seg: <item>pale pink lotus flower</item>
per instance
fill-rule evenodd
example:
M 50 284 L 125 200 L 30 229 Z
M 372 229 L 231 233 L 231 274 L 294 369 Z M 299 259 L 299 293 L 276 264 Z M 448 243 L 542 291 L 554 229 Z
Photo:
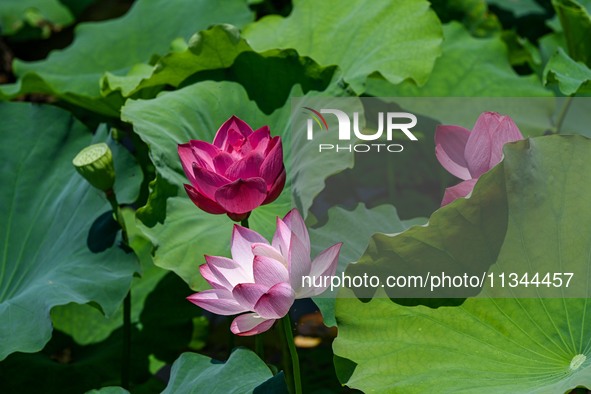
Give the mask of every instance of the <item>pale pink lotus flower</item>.
M 226 214 L 235 221 L 240 221 L 248 217 L 251 211 L 259 206 L 273 202 L 280 194 L 285 184 L 286 176 L 281 139 L 277 136 L 271 138 L 269 126 L 265 126 L 253 131 L 249 125 L 237 117 L 232 115 L 218 130 L 212 144 L 199 140 L 192 140 L 187 143 L 178 145 L 178 151 L 184 171 L 191 184 L 184 184 L 187 193 L 196 206 L 211 214 Z
M 472 191 L 475 184 L 480 176 L 491 169 L 503 159 L 503 146 L 507 143 L 523 139 L 522 135 L 515 123 L 509 116 L 504 116 L 494 112 L 484 112 L 478 118 L 471 132 L 463 127 L 452 125 L 439 125 L 435 131 L 436 157 L 445 169 L 455 176 L 464 181 L 446 189 L 441 206 L 447 205 L 458 198 L 468 196 Z
M 231 258 L 215 256 L 205 256 L 206 263 L 200 266 L 201 274 L 213 288 L 189 296 L 188 300 L 202 308 L 220 315 L 238 315 L 231 324 L 231 330 L 234 334 L 245 336 L 258 334 L 269 329 L 274 322 L 287 314 L 295 299 L 305 298 L 317 295 L 325 291 L 327 287 L 303 287 L 302 276 L 332 276 L 336 271 L 340 249 L 342 243 L 338 243 L 318 254 L 312 261 L 310 257 L 310 238 L 303 219 L 297 210 L 293 209 L 283 219 L 277 218 L 277 227 L 271 243 L 258 233 L 245 227 L 234 225 L 231 243 Z

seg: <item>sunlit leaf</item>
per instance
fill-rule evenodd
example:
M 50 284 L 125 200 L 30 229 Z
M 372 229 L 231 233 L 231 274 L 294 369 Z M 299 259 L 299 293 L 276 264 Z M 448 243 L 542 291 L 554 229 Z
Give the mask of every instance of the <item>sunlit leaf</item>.
M 438 19 L 426 1 L 400 0 L 395 4 L 386 2 L 369 2 L 360 0 L 343 2 L 336 0 L 318 2 L 311 0 L 294 1 L 293 12 L 286 18 L 275 16 L 268 16 L 257 22 L 246 27 L 244 35 L 255 50 L 260 51 L 277 48 L 294 48 L 301 55 L 310 57 L 322 66 L 337 65 L 343 70 L 344 78 L 356 92 L 363 93 L 365 81 L 370 74 L 379 73 L 392 83 L 397 83 L 410 78 L 420 85 L 425 83 L 432 69 L 434 61 L 440 54 L 441 35 L 441 27 Z
M 255 52 L 241 36 L 237 28 L 230 25 L 218 25 L 196 34 L 190 39 L 187 47 L 182 50 L 173 51 L 159 60 L 154 66 L 140 65 L 131 69 L 127 75 L 116 75 L 108 72 L 101 81 L 101 91 L 104 96 L 118 90 L 127 97 L 149 88 L 161 89 L 166 86 L 178 87 L 182 84 L 189 84 L 201 80 L 223 78 L 241 83 L 248 92 L 250 99 L 255 100 L 260 108 L 267 114 L 284 105 L 294 85 L 300 83 L 304 92 L 312 89 L 322 90 L 329 84 L 335 67 L 321 67 L 310 59 L 301 57 L 293 50 L 270 50 L 260 54 Z M 218 69 L 219 74 L 211 73 Z
M 539 78 L 535 75 L 519 76 L 512 68 L 507 57 L 507 48 L 500 37 L 484 38 L 475 38 L 470 35 L 463 26 L 456 22 L 444 25 L 444 40 L 442 48 L 442 55 L 437 61 L 427 83 L 423 86 L 418 86 L 410 81 L 395 85 L 384 83 L 383 79 L 371 78 L 368 82 L 367 92 L 375 96 L 384 97 L 396 97 L 400 96 L 417 97 L 525 97 L 550 96 L 551 94 L 541 86 Z
M 504 43 L 500 37 L 474 39 L 460 24 L 454 22 L 444 26 L 445 40 L 443 46 L 443 54 L 437 61 L 429 81 L 422 88 L 409 81 L 394 86 L 381 79 L 373 78 L 368 79 L 368 93 L 380 97 L 408 97 L 407 101 L 399 98 L 395 101 L 409 110 L 423 114 L 439 121 L 444 124 L 461 124 L 465 127 L 471 128 L 475 119 L 470 118 L 473 114 L 488 111 L 495 111 L 511 116 L 526 135 L 537 136 L 551 128 L 554 105 L 551 92 L 545 89 L 536 75 L 520 76 L 514 71 L 507 57 L 507 50 Z M 450 104 L 456 97 L 474 97 L 474 99 L 456 99 L 458 105 L 454 107 Z M 442 97 L 442 104 L 432 97 Z M 531 97 L 532 101 L 528 102 L 521 97 Z M 536 97 L 545 97 L 545 100 Z

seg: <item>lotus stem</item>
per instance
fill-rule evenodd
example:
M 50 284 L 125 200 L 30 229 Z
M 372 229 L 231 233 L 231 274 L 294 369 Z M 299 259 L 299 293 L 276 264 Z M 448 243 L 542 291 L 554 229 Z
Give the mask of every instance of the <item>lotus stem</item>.
M 247 228 L 249 228 L 249 224 L 248 217 L 242 220 L 241 221 L 241 226 Z
M 265 361 L 264 343 L 263 339 L 263 335 L 262 333 L 255 336 L 255 351 L 258 356 L 264 361 Z
M 280 324 L 283 326 L 283 330 L 286 344 L 288 349 L 291 360 L 291 375 L 292 379 L 290 379 L 286 376 L 286 381 L 292 380 L 288 386 L 291 392 L 297 394 L 301 394 L 302 392 L 299 360 L 293 337 L 291 321 L 288 313 L 287 315 L 280 320 Z
M 565 103 L 564 103 L 556 123 L 556 134 L 560 134 L 565 119 L 573 100 L 573 96 L 569 96 L 568 98 L 567 96 Z
M 122 354 L 121 377 L 121 386 L 128 391 L 130 387 L 131 363 L 131 297 L 131 289 L 127 293 L 123 303 L 123 345 Z M 121 228 L 123 241 L 128 247 L 128 237 L 125 224 L 121 214 L 120 207 L 113 189 L 105 190 L 105 196 L 111 205 L 115 219 Z
M 122 387 L 128 391 L 130 387 L 131 361 L 131 291 L 128 292 L 124 300 L 123 311 L 123 354 L 121 376 Z

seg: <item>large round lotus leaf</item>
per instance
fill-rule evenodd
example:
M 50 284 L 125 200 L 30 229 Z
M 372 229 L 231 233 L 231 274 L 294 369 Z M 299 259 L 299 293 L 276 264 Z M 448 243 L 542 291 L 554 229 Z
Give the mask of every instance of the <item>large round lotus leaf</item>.
M 101 253 L 91 253 L 87 246 L 87 239 L 90 227 L 98 216 L 109 209 L 109 205 L 99 192 L 91 187 L 73 168 L 72 159 L 82 148 L 90 144 L 92 135 L 67 112 L 53 107 L 14 103 L 2 103 L 0 107 L 0 133 L 3 139 L 0 149 L 2 164 L 0 172 L 0 241 L 0 322 L 0 360 L 15 351 L 30 352 L 39 351 L 50 338 L 52 329 L 49 312 L 53 306 L 71 303 L 92 303 L 99 306 L 107 316 L 116 310 L 127 292 L 136 266 L 133 258 L 114 246 Z
M 459 306 L 433 309 L 426 306 L 403 306 L 384 296 L 380 288 L 378 296 L 365 303 L 355 298 L 338 298 L 336 306 L 339 335 L 334 344 L 338 372 L 343 383 L 368 392 L 421 393 L 437 390 L 442 393 L 564 393 L 578 386 L 591 387 L 591 331 L 588 317 L 591 313 L 591 305 L 588 301 L 590 283 L 589 259 L 591 247 L 591 208 L 586 197 L 591 186 L 591 140 L 578 136 L 551 136 L 506 145 L 504 162 L 481 178 L 470 199 L 459 200 L 437 211 L 426 227 L 413 228 L 397 236 L 376 235 L 372 246 L 357 265 L 358 270 L 408 263 L 411 255 L 416 264 L 426 264 L 426 257 L 436 264 L 476 265 L 493 261 L 489 272 L 496 274 L 515 272 L 538 272 L 575 272 L 570 287 L 549 287 L 544 284 L 501 288 L 498 279 L 494 287 L 488 281 L 482 293 L 495 297 L 470 298 Z M 488 206 L 498 199 L 507 202 L 496 206 L 496 216 L 508 218 L 506 229 L 489 225 L 494 213 L 477 206 L 488 200 Z M 480 236 L 487 236 L 492 241 L 489 245 L 476 242 Z M 494 245 L 500 234 L 503 243 Z M 353 296 L 348 289 L 341 296 Z

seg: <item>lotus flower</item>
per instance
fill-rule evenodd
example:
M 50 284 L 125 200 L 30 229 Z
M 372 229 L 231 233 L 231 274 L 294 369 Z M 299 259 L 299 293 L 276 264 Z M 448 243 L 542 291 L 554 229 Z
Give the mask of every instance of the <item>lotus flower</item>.
M 466 196 L 471 193 L 475 184 L 480 176 L 491 169 L 502 160 L 503 155 L 502 151 L 504 144 L 523 139 L 522 135 L 515 123 L 509 116 L 504 116 L 494 112 L 484 112 L 479 117 L 471 132 L 463 127 L 452 125 L 446 125 L 438 126 L 435 133 L 436 157 L 444 168 L 452 174 L 464 181 L 446 189 L 441 206 L 447 205 L 458 198 Z
M 321 293 L 327 288 L 302 286 L 302 276 L 327 276 L 334 275 L 337 265 L 341 242 L 321 252 L 312 262 L 310 256 L 310 239 L 304 222 L 298 211 L 294 209 L 287 214 L 283 220 L 277 217 L 277 227 L 271 244 L 257 232 L 238 225 L 234 226 L 231 243 L 232 259 L 218 256 L 205 256 L 206 264 L 200 266 L 200 272 L 213 288 L 189 296 L 188 300 L 202 308 L 220 315 L 238 315 L 231 324 L 231 330 L 234 334 L 245 336 L 258 334 L 269 329 L 275 321 L 286 315 L 295 299 L 310 297 Z
M 281 140 L 278 136 L 271 138 L 269 126 L 262 127 L 253 132 L 252 128 L 236 116 L 232 116 L 218 130 L 212 144 L 199 140 L 192 140 L 187 143 L 178 145 L 178 151 L 184 171 L 191 184 L 184 184 L 187 193 L 193 202 L 201 209 L 212 214 L 226 214 L 236 222 L 248 217 L 251 211 L 261 205 L 271 203 L 279 196 L 284 186 L 286 177 Z

